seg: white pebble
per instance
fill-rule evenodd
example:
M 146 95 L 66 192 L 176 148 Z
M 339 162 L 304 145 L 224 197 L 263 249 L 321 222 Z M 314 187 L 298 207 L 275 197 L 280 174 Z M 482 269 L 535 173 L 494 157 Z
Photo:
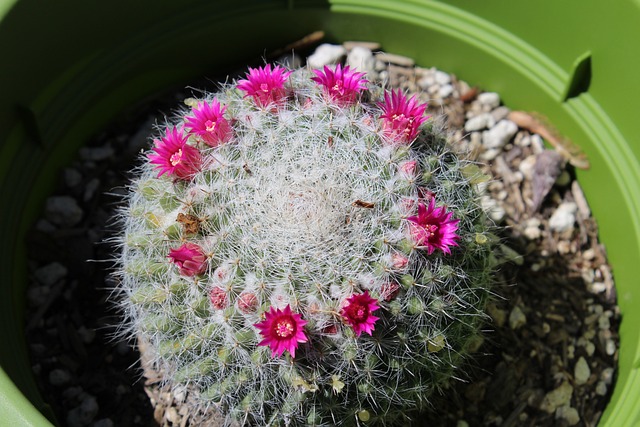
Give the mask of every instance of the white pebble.
M 84 212 L 77 203 L 75 199 L 69 196 L 53 196 L 46 199 L 44 215 L 47 220 L 56 225 L 62 227 L 72 227 L 80 222 L 83 216 Z
M 98 147 L 84 147 L 79 150 L 80 157 L 84 160 L 89 161 L 100 161 L 108 159 L 114 155 L 114 151 L 112 147 L 108 145 L 104 146 Z
M 64 180 L 66 185 L 71 188 L 76 186 L 80 184 L 82 181 L 82 176 L 80 172 L 75 169 L 69 168 L 68 168 L 64 170 Z
M 549 228 L 555 231 L 562 232 L 568 230 L 574 226 L 575 220 L 575 213 L 577 209 L 577 205 L 572 202 L 564 202 L 559 205 L 555 212 L 552 215 L 549 220 Z
M 544 398 L 541 404 L 540 409 L 551 414 L 555 412 L 557 408 L 562 406 L 569 405 L 573 392 L 573 387 L 569 383 L 565 381 L 557 388 L 547 393 Z
M 95 398 L 87 395 L 79 406 L 69 411 L 67 418 L 67 422 L 70 427 L 83 427 L 89 425 L 97 414 L 99 410 L 98 404 Z
M 429 74 L 427 74 L 419 79 L 417 83 L 418 83 L 419 87 L 424 90 L 428 90 L 431 86 L 435 84 L 435 79 L 433 75 Z
M 484 151 L 480 154 L 480 158 L 483 160 L 488 161 L 495 159 L 499 155 L 501 154 L 502 150 L 498 148 L 493 148 L 495 149 L 488 149 Z
M 359 72 L 364 72 L 368 74 L 371 79 L 371 73 L 375 72 L 375 60 L 372 53 L 370 49 L 364 47 L 356 46 L 348 53 L 346 64 L 352 68 Z
M 513 122 L 509 120 L 502 120 L 493 127 L 487 131 L 483 132 L 483 145 L 489 149 L 493 148 L 495 149 L 504 147 L 518 131 L 517 125 Z
M 488 113 L 483 113 L 478 115 L 467 120 L 464 126 L 465 131 L 470 132 L 477 131 L 485 129 L 492 127 L 495 123 L 493 117 Z
M 48 286 L 52 286 L 60 280 L 64 278 L 68 273 L 67 268 L 63 265 L 57 262 L 53 262 L 51 263 L 39 268 L 34 272 L 34 276 L 37 281 L 43 285 Z
M 610 329 L 610 321 L 608 316 L 604 314 L 598 317 L 598 325 L 599 329 Z
M 574 377 L 576 385 L 580 385 L 585 384 L 588 380 L 591 374 L 590 369 L 584 357 L 580 357 L 577 361 L 574 367 Z
M 530 155 L 521 161 L 518 167 L 519 170 L 527 180 L 532 180 L 534 172 L 535 164 L 537 159 L 537 155 Z
M 435 82 L 439 84 L 440 85 L 447 85 L 451 83 L 451 78 L 449 74 L 445 72 L 441 71 L 437 70 L 439 71 L 436 71 L 434 76 Z
M 580 422 L 580 417 L 578 411 L 574 408 L 567 405 L 558 408 L 555 414 L 555 419 L 564 419 L 567 423 L 567 424 L 571 426 L 576 425 Z
M 527 321 L 524 313 L 519 306 L 515 306 L 512 310 L 509 316 L 509 325 L 511 329 L 515 330 L 525 325 Z
M 51 385 L 55 386 L 59 386 L 67 384 L 71 380 L 71 376 L 69 372 L 65 370 L 61 369 L 53 369 L 49 374 L 49 381 Z
M 500 97 L 498 93 L 492 92 L 485 92 L 478 95 L 477 100 L 482 104 L 491 108 L 491 109 L 496 108 L 500 105 Z
M 337 63 L 348 51 L 341 45 L 334 45 L 325 43 L 317 47 L 313 54 L 308 57 L 307 62 L 310 67 L 315 68 L 321 68 L 328 65 Z
M 95 178 L 92 178 L 86 185 L 83 197 L 84 202 L 87 202 L 93 198 L 96 192 L 96 191 L 99 187 L 100 183 L 99 179 Z
M 604 396 L 607 394 L 608 390 L 608 388 L 604 381 L 599 381 L 596 386 L 595 390 L 596 394 L 601 395 L 599 396 Z
M 494 222 L 499 223 L 503 220 L 506 215 L 505 211 L 494 199 L 486 195 L 481 197 L 481 205 L 483 209 L 487 214 Z
M 541 235 L 540 225 L 541 225 L 540 221 L 536 218 L 530 218 L 526 223 L 525 228 L 523 234 L 530 240 L 534 240 L 538 239 Z
M 606 341 L 605 350 L 607 354 L 607 355 L 612 356 L 615 354 L 616 350 L 616 345 L 614 341 L 615 340 L 609 339 Z
M 530 144 L 533 150 L 534 154 L 539 154 L 543 152 L 545 148 L 544 149 L 544 144 L 543 140 L 541 136 L 537 134 L 532 134 L 530 138 Z
M 448 84 L 441 86 L 439 90 L 438 91 L 438 96 L 441 98 L 446 98 L 452 94 L 454 89 L 452 85 Z

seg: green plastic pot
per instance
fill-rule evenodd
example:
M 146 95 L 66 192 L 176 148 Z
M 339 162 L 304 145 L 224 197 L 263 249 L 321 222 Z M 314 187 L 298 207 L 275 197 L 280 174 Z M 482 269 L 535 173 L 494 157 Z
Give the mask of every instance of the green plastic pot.
M 616 427 L 640 424 L 640 375 L 640 287 L 636 278 L 640 259 L 640 142 L 637 136 L 637 104 L 640 99 L 640 0 L 549 0 L 506 2 L 498 0 L 329 0 L 237 0 L 232 2 L 206 0 L 66 1 L 64 5 L 34 0 L 0 0 L 0 201 L 1 236 L 0 257 L 0 425 L 15 426 L 51 426 L 41 413 L 46 407 L 36 389 L 26 349 L 23 324 L 26 278 L 24 235 L 39 213 L 60 167 L 66 164 L 86 139 L 113 119 L 119 112 L 150 94 L 252 59 L 316 30 L 324 30 L 331 41 L 368 40 L 381 42 L 385 50 L 415 58 L 418 64 L 437 66 L 488 90 L 497 91 L 511 108 L 542 112 L 559 130 L 581 146 L 590 159 L 591 169 L 579 175 L 613 265 L 622 315 L 619 373 L 614 394 L 599 425 Z

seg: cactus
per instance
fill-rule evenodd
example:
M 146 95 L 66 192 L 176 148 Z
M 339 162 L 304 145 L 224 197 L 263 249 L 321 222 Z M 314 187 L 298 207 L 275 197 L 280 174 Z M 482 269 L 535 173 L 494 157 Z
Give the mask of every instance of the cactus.
M 191 99 L 161 131 L 137 171 L 121 215 L 122 227 L 118 275 L 121 305 L 127 317 L 122 333 L 147 341 L 168 385 L 189 385 L 197 391 L 200 408 L 218 408 L 226 425 L 405 425 L 415 412 L 429 407 L 429 394 L 445 386 L 472 347 L 476 347 L 492 275 L 490 226 L 481 210 L 471 165 L 450 151 L 438 123 L 425 115 L 426 105 L 397 91 L 387 92 L 348 67 L 288 70 L 270 65 L 250 70 L 246 79 L 223 85 L 220 90 L 199 100 Z

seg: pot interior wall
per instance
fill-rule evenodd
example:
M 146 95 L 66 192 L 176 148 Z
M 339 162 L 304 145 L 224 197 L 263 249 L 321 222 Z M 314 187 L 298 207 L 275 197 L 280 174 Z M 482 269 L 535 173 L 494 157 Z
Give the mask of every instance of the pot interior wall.
M 634 72 L 640 65 L 640 47 L 618 42 L 640 39 L 640 11 L 636 1 L 621 1 L 603 6 L 594 0 L 562 2 L 548 0 L 512 5 L 499 2 L 379 0 L 285 1 L 256 0 L 228 3 L 197 0 L 129 3 L 122 0 L 101 4 L 77 0 L 61 9 L 32 0 L 0 2 L 0 53 L 4 60 L 0 72 L 0 192 L 5 203 L 0 208 L 3 225 L 0 243 L 0 332 L 0 411 L 17 425 L 48 425 L 29 401 L 42 411 L 43 407 L 33 382 L 23 333 L 24 291 L 26 280 L 24 235 L 40 212 L 59 170 L 91 134 L 100 130 L 121 111 L 159 89 L 182 84 L 190 79 L 214 74 L 283 46 L 316 30 L 324 30 L 329 40 L 376 40 L 388 51 L 411 56 L 421 65 L 435 65 L 483 88 L 499 92 L 510 108 L 542 112 L 559 130 L 581 146 L 589 157 L 592 167 L 578 176 L 597 220 L 614 269 L 622 315 L 619 379 L 601 426 L 632 425 L 640 419 L 640 411 L 635 404 L 640 393 L 640 379 L 637 375 L 640 334 L 638 330 L 640 290 L 635 284 L 635 268 L 640 262 L 640 145 L 635 135 L 635 109 L 630 106 L 640 95 Z

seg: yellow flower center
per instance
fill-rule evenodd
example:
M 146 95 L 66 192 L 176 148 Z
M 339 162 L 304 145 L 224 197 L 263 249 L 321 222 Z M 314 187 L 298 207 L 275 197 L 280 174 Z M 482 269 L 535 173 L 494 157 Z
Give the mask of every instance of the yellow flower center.
M 170 162 L 172 166 L 176 166 L 179 162 L 180 163 L 182 155 L 182 149 L 180 149 L 170 157 Z
M 212 132 L 214 131 L 216 126 L 216 122 L 209 120 L 208 119 L 205 123 L 207 133 L 208 132 Z
M 284 319 L 277 322 L 275 326 L 275 334 L 282 338 L 288 338 L 292 336 L 294 331 L 294 325 L 289 319 Z

